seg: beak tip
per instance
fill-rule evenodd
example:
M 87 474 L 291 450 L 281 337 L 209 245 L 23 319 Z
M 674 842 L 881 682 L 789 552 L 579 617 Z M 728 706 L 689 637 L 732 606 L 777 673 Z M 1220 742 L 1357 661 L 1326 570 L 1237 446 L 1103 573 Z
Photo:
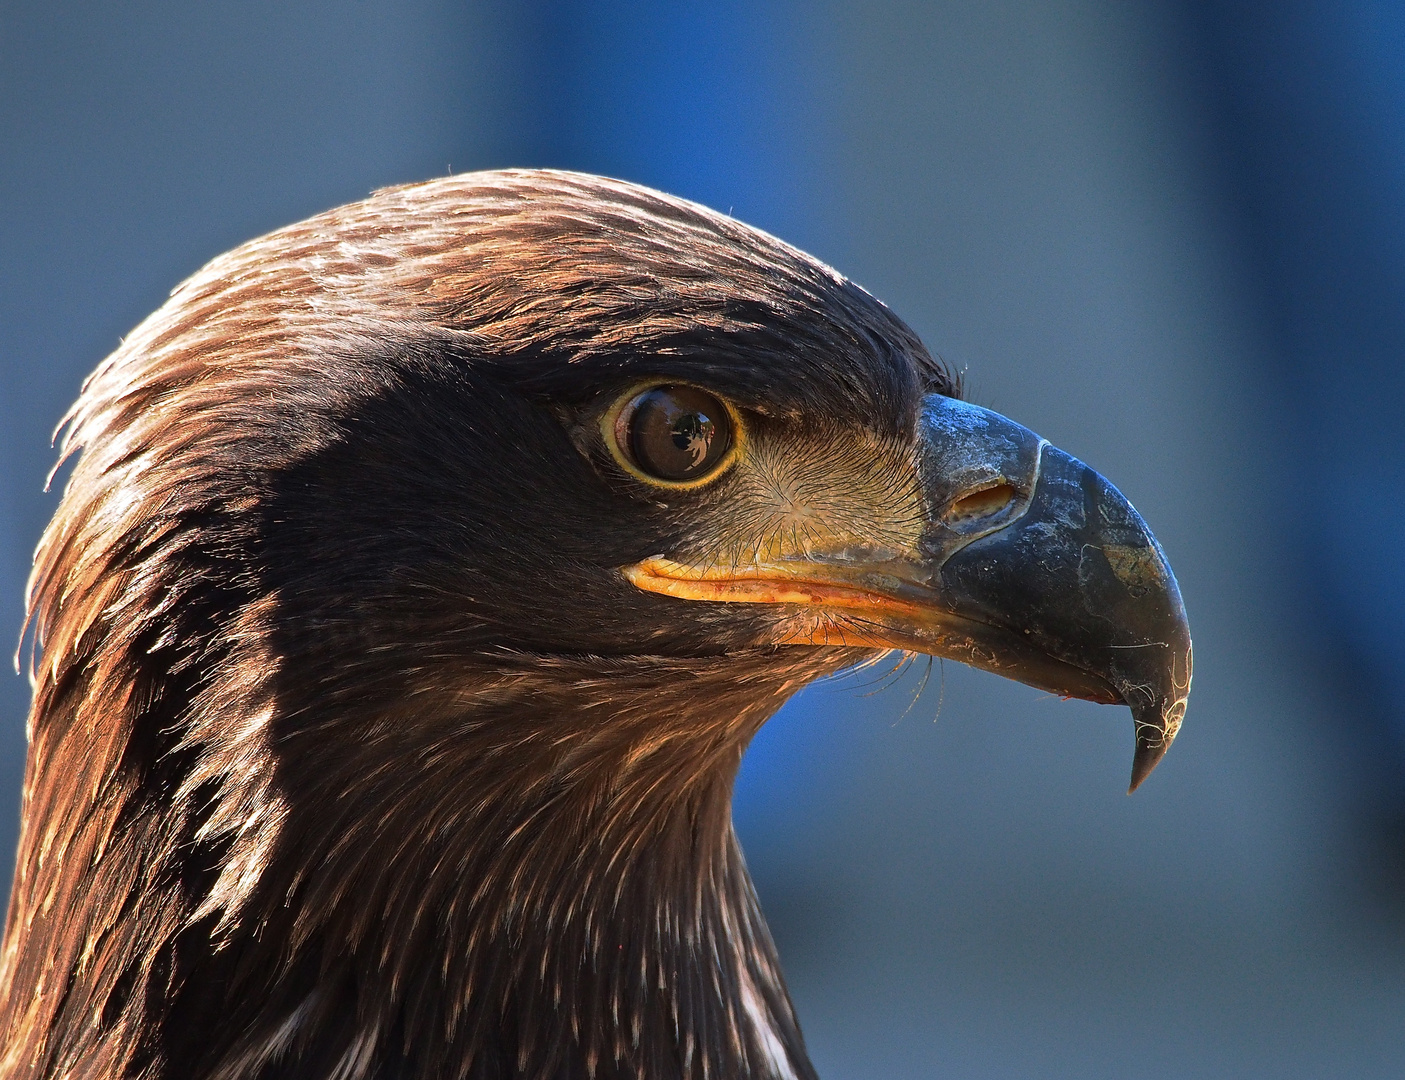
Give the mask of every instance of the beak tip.
M 1178 732 L 1185 712 L 1186 698 L 1182 697 L 1177 700 L 1164 705 L 1160 703 L 1133 709 L 1133 715 L 1136 731 L 1136 745 L 1128 793 L 1132 794 L 1152 772 L 1165 755 Z
M 1134 757 L 1130 781 L 1127 794 L 1131 795 L 1153 771 L 1166 752 L 1166 744 L 1154 745 L 1139 738 Z

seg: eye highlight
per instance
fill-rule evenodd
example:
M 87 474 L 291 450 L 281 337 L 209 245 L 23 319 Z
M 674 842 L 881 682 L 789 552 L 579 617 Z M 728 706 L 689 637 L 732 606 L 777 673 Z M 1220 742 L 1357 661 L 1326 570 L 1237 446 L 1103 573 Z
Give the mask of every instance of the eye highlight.
M 619 411 L 612 432 L 616 448 L 634 471 L 655 482 L 684 487 L 707 481 L 730 461 L 737 436 L 733 411 L 716 396 L 692 386 L 667 385 L 650 388 L 630 398 Z

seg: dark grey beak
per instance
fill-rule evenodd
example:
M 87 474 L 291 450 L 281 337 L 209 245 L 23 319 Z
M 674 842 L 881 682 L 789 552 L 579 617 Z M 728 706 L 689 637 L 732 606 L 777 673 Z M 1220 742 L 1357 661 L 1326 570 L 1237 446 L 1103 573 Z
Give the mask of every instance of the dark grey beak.
M 942 653 L 1062 695 L 1130 706 L 1136 729 L 1136 747 L 1129 790 L 1135 790 L 1165 754 L 1184 717 L 1192 670 L 1191 639 L 1178 585 L 1158 543 L 1132 505 L 1100 474 L 1002 415 L 937 394 L 924 400 L 921 435 L 929 527 L 924 542 L 929 589 L 937 594 L 937 602 L 968 625 L 963 644 L 946 640 Z

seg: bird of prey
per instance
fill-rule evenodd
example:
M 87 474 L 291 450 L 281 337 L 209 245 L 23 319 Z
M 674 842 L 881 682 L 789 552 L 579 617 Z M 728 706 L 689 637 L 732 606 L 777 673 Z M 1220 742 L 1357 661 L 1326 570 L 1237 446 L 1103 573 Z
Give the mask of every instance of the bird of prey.
M 28 596 L 33 694 L 20 846 L 0 965 L 0 1078 L 247 1080 L 814 1078 L 730 818 L 732 784 L 749 738 L 784 700 L 809 682 L 895 649 L 954 658 L 1061 694 L 1132 707 L 1137 785 L 1167 749 L 1184 715 L 1192 652 L 1179 590 L 1159 547 L 1133 507 L 1100 475 L 1016 423 L 973 404 L 896 315 L 848 279 L 775 238 L 691 203 L 622 182 L 563 172 L 504 170 L 391 189 L 240 246 L 190 277 L 88 379 L 62 437 L 73 472 L 38 550 Z

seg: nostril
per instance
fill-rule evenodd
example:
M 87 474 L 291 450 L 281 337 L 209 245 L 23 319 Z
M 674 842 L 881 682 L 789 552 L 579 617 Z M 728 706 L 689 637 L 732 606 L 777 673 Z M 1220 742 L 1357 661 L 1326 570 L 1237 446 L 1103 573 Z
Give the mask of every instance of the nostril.
M 948 510 L 947 517 L 950 522 L 961 522 L 991 516 L 1007 508 L 1016 497 L 1016 492 L 1010 484 L 1001 483 L 965 495 L 955 501 Z

